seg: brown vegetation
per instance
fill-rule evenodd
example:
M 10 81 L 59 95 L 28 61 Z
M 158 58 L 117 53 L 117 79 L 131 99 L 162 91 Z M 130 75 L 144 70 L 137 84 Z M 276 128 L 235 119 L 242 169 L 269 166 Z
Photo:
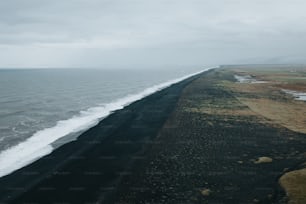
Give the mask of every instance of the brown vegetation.
M 289 204 L 305 204 L 306 202 L 306 169 L 299 169 L 301 170 L 297 170 L 289 172 L 283 175 L 279 180 L 280 184 L 285 190 L 289 199 Z
M 292 72 L 285 70 L 281 71 L 269 70 L 262 71 L 252 70 L 243 70 L 228 70 L 234 74 L 239 74 L 250 75 L 259 80 L 267 81 L 268 83 L 253 84 L 249 83 L 222 82 L 222 86 L 232 89 L 238 100 L 251 109 L 255 113 L 265 118 L 264 122 L 268 122 L 283 126 L 289 129 L 297 132 L 306 133 L 306 102 L 293 100 L 295 99 L 291 96 L 281 91 L 285 89 L 297 91 L 306 91 L 306 79 L 304 82 L 291 80 L 294 79 L 299 79 L 306 75 L 306 71 Z M 246 111 L 235 111 L 235 113 L 244 115 Z

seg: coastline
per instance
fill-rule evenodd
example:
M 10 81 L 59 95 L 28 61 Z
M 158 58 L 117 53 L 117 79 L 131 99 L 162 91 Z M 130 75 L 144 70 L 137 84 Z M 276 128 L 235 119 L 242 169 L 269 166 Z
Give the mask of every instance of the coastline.
M 66 144 L 60 147 L 48 155 L 41 158 L 33 163 L 14 172 L 0 179 L 0 201 L 13 203 L 26 202 L 51 203 L 54 202 L 68 202 L 75 203 L 94 202 L 108 199 L 114 193 L 111 189 L 116 189 L 116 185 L 126 170 L 132 167 L 137 157 L 143 153 L 164 123 L 174 107 L 180 96 L 181 91 L 192 81 L 208 72 L 203 72 L 183 80 L 131 104 L 120 110 L 116 111 L 88 130 L 79 136 L 77 140 Z
M 0 177 L 2 177 L 33 162 L 42 157 L 51 153 L 56 147 L 60 146 L 77 138 L 81 133 L 94 126 L 100 121 L 115 111 L 121 109 L 130 104 L 171 85 L 179 82 L 185 79 L 208 70 L 212 68 L 208 68 L 203 70 L 177 78 L 172 79 L 145 88 L 135 93 L 126 95 L 122 97 L 109 102 L 100 106 L 91 107 L 86 110 L 80 111 L 78 115 L 75 115 L 67 119 L 64 119 L 56 122 L 54 126 L 42 129 L 35 132 L 25 140 L 0 152 Z
M 116 111 L 97 125 L 84 133 L 75 141 L 64 145 L 51 154 L 12 174 L 0 179 L 0 203 L 116 203 L 120 204 L 137 203 L 286 203 L 290 200 L 300 200 L 304 203 L 304 195 L 295 191 L 295 187 L 305 189 L 305 183 L 296 183 L 304 178 L 306 156 L 305 151 L 306 144 L 304 122 L 305 102 L 299 101 L 281 91 L 276 91 L 282 87 L 279 82 L 269 81 L 271 73 L 253 74 L 251 70 L 215 69 L 194 76 L 155 93 L 133 103 L 121 110 Z M 237 82 L 234 74 L 249 75 L 260 81 L 268 81 L 265 83 Z M 283 120 L 298 115 L 300 120 L 292 121 Z M 281 108 L 271 108 L 271 106 L 286 107 L 285 111 Z

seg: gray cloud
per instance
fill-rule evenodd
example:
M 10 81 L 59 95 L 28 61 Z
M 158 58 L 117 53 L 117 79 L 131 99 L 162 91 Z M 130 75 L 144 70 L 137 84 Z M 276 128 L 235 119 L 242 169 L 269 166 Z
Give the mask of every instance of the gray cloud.
M 31 0 L 0 1 L 0 67 L 67 67 L 139 66 L 188 65 L 199 65 L 233 63 L 262 63 L 274 61 L 278 63 L 298 63 L 305 62 L 306 26 L 306 2 L 302 0 L 255 0 L 251 1 L 239 0 L 157 0 L 153 1 L 133 0 Z

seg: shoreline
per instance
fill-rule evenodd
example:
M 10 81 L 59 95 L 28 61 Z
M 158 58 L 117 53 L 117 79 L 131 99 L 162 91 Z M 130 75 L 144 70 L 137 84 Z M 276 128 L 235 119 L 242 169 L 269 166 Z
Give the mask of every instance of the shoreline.
M 116 111 L 80 136 L 78 140 L 67 144 L 59 148 L 50 155 L 0 180 L 0 202 L 21 203 L 114 203 L 122 204 L 139 203 L 286 203 L 290 200 L 304 199 L 303 194 L 295 192 L 297 185 L 302 190 L 305 184 L 296 182 L 304 178 L 306 156 L 305 151 L 306 142 L 304 129 L 298 125 L 303 124 L 305 102 L 297 101 L 279 90 L 279 83 L 269 80 L 271 75 L 252 74 L 251 70 L 246 70 L 259 80 L 263 79 L 270 83 L 238 83 L 234 76 L 238 73 L 245 73 L 246 71 L 227 69 L 214 69 L 189 78 L 135 102 L 121 110 Z M 291 117 L 293 111 L 294 116 L 300 115 L 299 120 L 282 122 L 284 117 Z M 283 111 L 284 108 L 271 108 L 271 106 L 284 107 L 290 111 Z M 294 196 L 285 195 L 294 192 Z
M 111 193 L 107 192 L 97 192 L 104 188 L 108 190 L 110 183 L 117 183 L 121 176 L 120 172 L 129 167 L 136 161 L 132 158 L 142 153 L 157 133 L 175 106 L 182 90 L 192 81 L 209 71 L 204 71 L 165 88 L 134 102 L 120 110 L 115 111 L 96 125 L 80 135 L 77 140 L 68 143 L 58 148 L 51 153 L 28 165 L 6 176 L 0 178 L 0 202 L 21 202 L 25 201 L 46 203 L 51 202 L 56 202 L 61 198 L 65 202 L 80 203 L 82 202 L 102 200 L 106 199 Z M 63 184 L 72 186 L 66 186 L 67 190 L 64 198 L 62 198 L 63 190 Z M 80 180 L 79 182 L 68 184 L 74 180 Z M 139 135 L 133 137 L 134 133 Z M 78 196 L 74 195 L 78 191 Z M 104 198 L 100 197 L 104 194 Z
M 31 136 L 18 144 L 0 152 L 0 163 L 4 165 L 0 165 L 0 177 L 7 175 L 19 169 L 32 163 L 42 157 L 51 153 L 57 147 L 74 140 L 85 131 L 92 127 L 115 111 L 120 110 L 132 103 L 141 99 L 158 91 L 168 87 L 185 79 L 213 68 L 206 68 L 206 69 L 163 82 L 143 89 L 143 90 L 114 100 L 102 106 L 91 107 L 70 118 L 58 121 L 55 126 L 50 127 L 37 131 Z M 23 155 L 19 153 L 23 151 Z M 11 158 L 8 162 L 7 158 Z

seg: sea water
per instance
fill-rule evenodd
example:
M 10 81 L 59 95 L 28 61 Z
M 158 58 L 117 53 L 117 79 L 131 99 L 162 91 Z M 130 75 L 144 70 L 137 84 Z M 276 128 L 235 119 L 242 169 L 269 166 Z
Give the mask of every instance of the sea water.
M 184 69 L 152 69 L 134 70 L 118 69 L 114 70 L 100 69 L 12 69 L 0 70 L 0 177 L 8 174 L 52 152 L 54 148 L 74 139 L 83 131 L 93 126 L 112 112 L 159 90 L 193 75 L 207 69 L 191 68 Z

